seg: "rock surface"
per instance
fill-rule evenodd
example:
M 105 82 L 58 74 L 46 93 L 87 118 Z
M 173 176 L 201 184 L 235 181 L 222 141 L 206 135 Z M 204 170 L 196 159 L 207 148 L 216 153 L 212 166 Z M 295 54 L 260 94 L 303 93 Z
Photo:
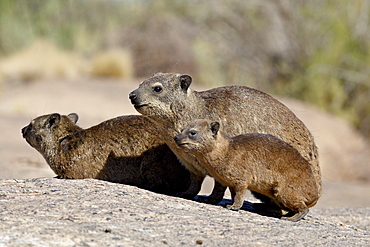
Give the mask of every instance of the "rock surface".
M 299 246 L 370 246 L 370 208 L 312 208 L 307 216 L 299 222 L 294 223 L 264 216 L 248 211 L 248 201 L 244 210 L 237 212 L 230 211 L 219 205 L 210 205 L 155 193 L 131 186 L 90 179 L 84 180 L 63 180 L 51 178 L 38 178 L 22 180 L 0 180 L 0 246 L 181 246 Z

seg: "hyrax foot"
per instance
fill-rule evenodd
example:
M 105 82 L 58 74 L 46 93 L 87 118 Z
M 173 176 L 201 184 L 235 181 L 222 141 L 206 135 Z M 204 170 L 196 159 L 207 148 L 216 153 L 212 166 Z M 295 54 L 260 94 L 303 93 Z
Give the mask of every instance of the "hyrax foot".
M 217 204 L 221 202 L 226 191 L 227 187 L 224 186 L 217 181 L 215 181 L 215 184 L 212 193 L 206 199 L 205 197 L 206 202 L 205 200 L 204 202 L 212 204 Z
M 233 204 L 229 205 L 231 204 L 227 204 L 226 207 L 227 209 L 235 211 L 240 211 L 238 210 L 242 207 L 236 206 Z
M 175 196 L 187 199 L 192 199 L 196 196 L 192 193 L 184 192 L 178 192 L 180 193 L 176 193 Z
M 305 216 L 306 216 L 309 211 L 309 209 L 304 210 L 306 211 L 296 212 L 294 215 L 290 216 L 286 216 L 289 215 L 295 212 L 291 212 L 289 213 L 285 216 L 281 217 L 281 219 L 290 221 L 295 222 L 296 222 L 300 220 Z
M 209 196 L 198 196 L 197 201 L 204 203 L 216 205 L 222 201 L 222 198 L 217 198 Z

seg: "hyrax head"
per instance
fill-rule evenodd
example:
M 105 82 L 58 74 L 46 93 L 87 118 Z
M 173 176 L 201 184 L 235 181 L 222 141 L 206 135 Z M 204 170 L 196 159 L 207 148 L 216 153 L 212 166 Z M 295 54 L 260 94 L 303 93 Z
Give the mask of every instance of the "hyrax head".
M 72 113 L 67 116 L 62 116 L 57 113 L 52 113 L 54 114 L 44 115 L 36 118 L 30 122 L 30 124 L 22 128 L 21 132 L 23 136 L 29 144 L 37 150 L 41 151 L 42 147 L 49 141 L 57 140 L 62 137 L 63 137 L 73 130 L 74 126 L 78 119 L 78 114 Z
M 206 152 L 211 150 L 217 138 L 217 136 L 220 126 L 219 122 L 215 121 L 212 121 L 204 119 L 199 119 L 192 122 L 187 126 L 183 129 L 181 133 L 174 137 L 176 144 L 181 148 L 189 152 Z
M 133 91 L 129 95 L 129 97 L 136 110 L 140 113 L 147 116 L 167 117 L 175 108 L 180 108 L 185 104 L 189 87 L 192 81 L 191 76 L 182 74 L 170 73 L 157 73 L 140 84 L 139 88 Z

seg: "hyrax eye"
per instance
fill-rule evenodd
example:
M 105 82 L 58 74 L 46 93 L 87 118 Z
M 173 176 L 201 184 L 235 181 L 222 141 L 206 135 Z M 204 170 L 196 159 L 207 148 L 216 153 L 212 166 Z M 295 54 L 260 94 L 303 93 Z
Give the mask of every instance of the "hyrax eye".
M 153 91 L 157 93 L 160 93 L 162 91 L 162 87 L 160 86 L 155 86 L 154 88 L 153 86 Z
M 197 134 L 197 132 L 195 131 L 190 131 L 189 134 L 190 137 L 195 137 Z

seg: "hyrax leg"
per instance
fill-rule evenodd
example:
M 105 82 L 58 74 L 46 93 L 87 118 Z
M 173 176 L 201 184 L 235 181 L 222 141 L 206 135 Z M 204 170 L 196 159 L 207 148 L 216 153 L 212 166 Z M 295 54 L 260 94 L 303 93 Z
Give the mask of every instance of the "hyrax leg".
M 229 187 L 231 193 L 233 204 L 231 205 L 227 205 L 226 207 L 231 210 L 237 211 L 242 207 L 247 189 L 246 187 L 232 187 L 234 188 Z
M 304 209 L 306 210 L 300 212 L 296 212 L 294 215 L 290 216 L 285 216 L 281 217 L 281 219 L 290 221 L 295 222 L 299 221 L 300 220 L 305 216 L 306 216 L 309 211 L 308 207 L 307 209 Z M 289 212 L 288 215 L 290 214 Z
M 189 187 L 187 191 L 183 192 L 177 193 L 177 196 L 184 198 L 191 199 L 195 197 L 199 192 L 201 188 L 202 184 L 203 181 L 205 177 L 203 176 L 199 176 L 193 173 L 190 173 L 190 180 L 191 182 Z
M 211 204 L 217 204 L 222 201 L 224 194 L 227 188 L 215 180 L 214 188 L 213 189 L 211 195 L 210 195 L 207 197 L 200 197 L 200 201 L 203 202 Z

